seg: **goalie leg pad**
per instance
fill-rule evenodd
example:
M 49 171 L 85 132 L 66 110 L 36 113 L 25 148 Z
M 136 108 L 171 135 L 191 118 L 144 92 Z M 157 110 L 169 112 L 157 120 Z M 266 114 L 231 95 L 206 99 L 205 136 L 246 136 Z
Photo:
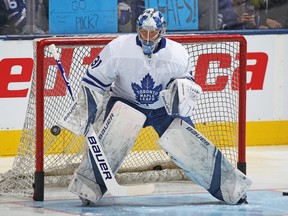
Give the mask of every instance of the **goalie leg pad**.
M 99 131 L 98 137 L 102 144 L 101 145 L 106 156 L 108 162 L 113 172 L 116 173 L 119 168 L 133 146 L 137 136 L 141 129 L 146 119 L 146 116 L 140 112 L 123 103 L 118 101 L 116 102 L 105 121 L 102 127 Z M 83 184 L 87 184 L 82 188 L 92 188 L 89 185 L 91 181 L 98 186 L 92 187 L 95 194 L 91 194 L 90 191 L 85 192 L 81 191 L 82 194 L 86 194 L 89 196 L 80 196 L 83 198 L 95 203 L 100 199 L 107 190 L 103 181 L 100 173 L 95 163 L 92 159 L 93 157 L 89 155 L 89 159 L 88 162 L 84 160 L 79 167 L 76 172 L 77 173 L 85 177 L 81 179 Z M 79 192 L 75 191 L 71 191 L 76 194 L 79 195 Z M 71 185 L 74 181 L 72 180 L 71 184 L 70 188 L 75 188 Z M 99 160 L 101 160 L 101 155 L 99 155 Z M 105 164 L 103 164 L 103 168 L 105 168 Z M 90 161 L 91 160 L 91 163 L 87 163 Z
M 73 193 L 82 198 L 80 199 L 83 200 L 88 200 L 88 201 L 96 203 L 102 196 L 102 191 L 100 187 L 96 182 L 95 177 L 93 172 L 90 158 L 88 154 L 87 155 L 82 162 L 75 172 L 71 181 L 68 187 L 68 190 Z
M 252 183 L 246 176 L 230 163 L 214 145 L 205 137 L 192 127 L 185 122 L 179 119 L 175 119 L 159 140 L 159 145 L 167 151 L 171 158 L 178 166 L 184 170 L 188 177 L 196 183 L 203 187 L 212 195 L 218 199 L 224 201 L 229 204 L 236 204 L 241 198 L 245 196 L 246 192 Z

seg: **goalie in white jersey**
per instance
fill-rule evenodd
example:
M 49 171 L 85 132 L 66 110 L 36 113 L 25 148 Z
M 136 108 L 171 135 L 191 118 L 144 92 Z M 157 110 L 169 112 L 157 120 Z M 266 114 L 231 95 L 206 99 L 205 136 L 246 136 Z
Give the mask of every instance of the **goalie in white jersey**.
M 102 105 L 102 97 L 106 91 L 110 91 L 111 96 L 105 108 L 106 110 L 105 119 L 112 108 L 117 101 L 120 101 L 144 114 L 146 117 L 143 127 L 152 126 L 158 134 L 161 137 L 175 118 L 179 118 L 194 128 L 191 118 L 197 100 L 202 92 L 201 87 L 195 83 L 191 73 L 191 69 L 189 55 L 182 45 L 164 37 L 166 27 L 166 23 L 163 16 L 159 11 L 152 9 L 147 9 L 139 17 L 137 23 L 137 34 L 132 34 L 120 36 L 109 43 L 103 49 L 91 64 L 82 80 L 82 90 L 78 97 L 78 108 L 61 125 L 78 134 L 84 133 L 89 123 L 93 124 Z M 90 202 L 96 203 L 103 195 L 107 190 L 103 181 L 99 176 L 99 171 L 95 165 L 91 157 L 87 157 L 81 164 L 75 173 L 72 181 L 69 186 L 70 191 L 78 195 L 84 203 Z M 215 185 L 212 181 L 206 189 L 215 197 L 228 203 L 236 204 L 243 197 L 238 197 L 230 202 L 221 193 L 220 185 Z M 125 156 L 111 155 L 108 149 L 107 158 L 111 158 L 120 157 L 115 164 L 110 165 L 115 173 L 119 167 Z M 82 115 L 81 120 L 77 122 L 77 127 L 71 128 L 73 120 L 73 115 Z M 181 159 L 175 163 L 185 170 L 189 171 Z M 198 183 L 203 186 L 201 177 Z M 177 160 L 177 156 L 173 156 L 172 160 Z M 177 148 L 178 143 L 174 143 Z

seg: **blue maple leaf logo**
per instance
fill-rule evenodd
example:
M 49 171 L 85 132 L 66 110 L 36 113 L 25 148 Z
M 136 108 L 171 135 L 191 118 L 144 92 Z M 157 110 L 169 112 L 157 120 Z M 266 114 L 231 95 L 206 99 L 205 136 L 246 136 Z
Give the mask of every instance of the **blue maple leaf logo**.
M 135 94 L 136 98 L 137 101 L 141 104 L 146 104 L 147 106 L 150 104 L 152 104 L 159 100 L 159 94 L 162 89 L 162 84 L 159 85 L 155 87 L 154 86 L 155 83 L 150 74 L 148 73 L 141 81 L 141 86 L 135 83 L 131 83 L 131 86 Z

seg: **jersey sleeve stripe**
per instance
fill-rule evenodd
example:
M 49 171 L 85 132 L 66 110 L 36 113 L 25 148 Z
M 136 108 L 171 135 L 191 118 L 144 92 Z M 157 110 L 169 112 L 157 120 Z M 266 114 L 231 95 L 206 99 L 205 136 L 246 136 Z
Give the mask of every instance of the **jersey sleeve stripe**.
M 91 72 L 90 74 L 88 70 L 87 72 L 87 76 L 92 80 L 101 86 L 105 88 L 109 87 L 111 84 L 112 83 L 106 84 L 105 84 L 96 78 L 92 75 L 91 76 Z
M 83 82 L 95 87 L 102 90 L 102 91 L 106 91 L 108 89 L 106 88 L 110 86 L 108 86 L 103 88 L 100 86 L 89 80 L 85 78 L 83 78 L 82 81 Z

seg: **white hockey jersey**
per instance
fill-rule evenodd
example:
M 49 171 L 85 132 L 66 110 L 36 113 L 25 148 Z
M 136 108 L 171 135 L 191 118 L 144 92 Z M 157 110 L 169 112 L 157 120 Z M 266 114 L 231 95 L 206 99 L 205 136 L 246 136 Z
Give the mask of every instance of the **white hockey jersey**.
M 151 58 L 144 55 L 140 42 L 136 34 L 126 35 L 120 36 L 112 41 L 107 45 L 103 49 L 96 58 L 89 66 L 87 72 L 83 78 L 82 84 L 102 94 L 107 90 L 112 90 L 111 95 L 123 98 L 145 109 L 155 109 L 163 107 L 163 103 L 159 96 L 160 91 L 165 89 L 170 80 L 173 79 L 183 77 L 191 77 L 190 70 L 191 70 L 189 58 L 188 54 L 182 45 L 166 38 L 162 38 L 160 45 Z

